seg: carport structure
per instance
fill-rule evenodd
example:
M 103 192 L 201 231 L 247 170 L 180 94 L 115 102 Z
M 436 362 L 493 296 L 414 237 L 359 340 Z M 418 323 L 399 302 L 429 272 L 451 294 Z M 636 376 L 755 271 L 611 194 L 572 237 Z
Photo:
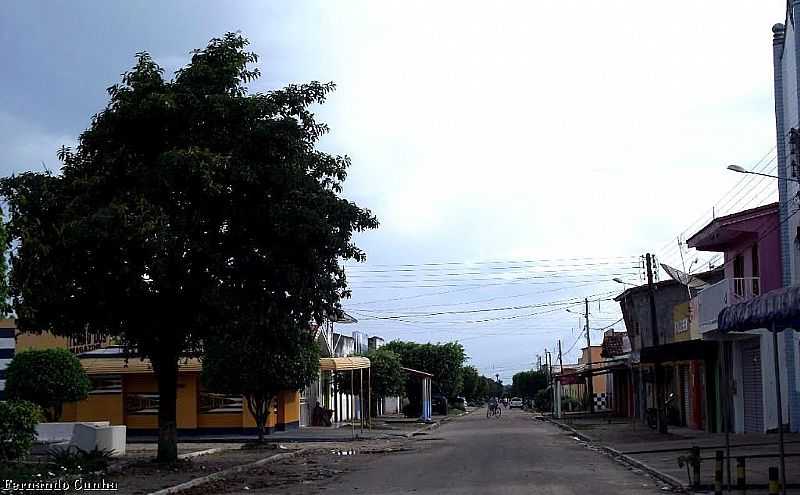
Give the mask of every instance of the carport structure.
M 422 413 L 420 419 L 427 422 L 432 420 L 432 380 L 433 374 L 409 368 L 403 367 L 402 370 L 411 375 L 421 379 L 422 393 Z
M 371 429 L 371 364 L 369 358 L 358 356 L 351 356 L 349 357 L 336 357 L 320 358 L 320 370 L 332 373 L 341 372 L 350 372 L 350 376 L 351 396 L 354 396 L 354 382 L 355 372 L 358 371 L 359 381 L 359 409 L 360 428 L 363 433 L 364 425 L 364 408 L 363 371 L 367 369 L 367 403 L 366 412 L 368 419 L 368 428 Z M 351 402 L 351 418 L 355 416 L 355 403 Z M 351 420 L 351 426 L 354 438 L 355 436 L 355 423 Z
M 800 287 L 794 286 L 774 290 L 745 302 L 726 307 L 718 314 L 718 327 L 721 333 L 738 332 L 760 329 L 769 329 L 772 335 L 779 441 L 779 456 L 781 493 L 785 495 L 786 491 L 786 483 L 782 399 L 781 390 L 780 370 L 777 333 L 784 331 L 800 328 Z

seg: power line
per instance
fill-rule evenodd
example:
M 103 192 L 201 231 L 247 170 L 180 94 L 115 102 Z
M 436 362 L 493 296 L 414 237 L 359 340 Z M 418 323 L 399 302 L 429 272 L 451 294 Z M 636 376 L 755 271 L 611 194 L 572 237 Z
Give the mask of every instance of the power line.
M 511 270 L 515 269 L 528 270 L 539 268 L 548 268 L 577 269 L 589 267 L 606 266 L 628 266 L 635 263 L 630 258 L 623 261 L 610 261 L 590 263 L 566 263 L 548 264 L 537 263 L 527 264 L 523 261 L 504 266 L 474 266 L 470 264 L 463 266 L 430 267 L 422 266 L 415 268 L 411 268 L 407 267 L 394 269 L 371 269 L 373 266 L 350 266 L 344 268 L 353 274 L 360 275 L 367 273 L 385 273 L 392 274 L 409 273 L 414 274 L 422 272 L 433 272 L 430 276 L 438 274 L 437 272 L 443 272 L 457 270 L 472 270 L 469 272 L 458 272 L 454 274 L 469 273 L 467 274 L 482 273 L 488 271 Z
M 475 300 L 445 303 L 410 306 L 402 308 L 377 309 L 373 311 L 405 311 L 414 309 L 440 307 L 465 305 L 470 304 L 476 304 L 484 302 L 490 302 L 503 299 L 508 299 L 522 297 L 526 297 L 546 293 L 598 285 L 608 283 L 605 281 L 600 282 L 594 282 L 572 286 L 560 287 L 553 289 L 511 295 L 499 296 Z M 368 304 L 371 302 L 353 303 L 353 307 Z M 384 301 L 375 301 L 378 302 L 386 302 Z
M 376 267 L 416 267 L 435 266 L 458 265 L 477 265 L 490 264 L 513 263 L 533 263 L 545 261 L 570 261 L 593 260 L 617 260 L 638 258 L 638 256 L 611 256 L 607 257 L 584 257 L 562 258 L 548 258 L 521 260 L 517 259 L 507 260 L 500 260 L 478 261 L 473 262 L 463 261 L 430 262 L 426 263 L 400 264 L 376 264 L 370 265 Z
M 568 280 L 564 281 L 554 279 L 557 277 L 550 277 L 552 280 L 546 281 L 529 278 L 513 279 L 506 282 L 502 282 L 481 284 L 470 284 L 466 285 L 462 284 L 408 285 L 389 285 L 383 286 L 379 285 L 359 286 L 352 287 L 359 289 L 397 289 L 420 288 L 431 288 L 458 287 L 464 290 L 487 287 L 518 285 L 551 285 L 569 282 L 578 283 L 588 283 L 605 281 L 609 282 L 614 281 L 610 278 L 581 280 Z M 630 276 L 633 274 L 618 274 L 618 276 Z
M 555 306 L 571 306 L 581 302 L 580 298 L 571 298 L 566 300 L 535 304 L 489 308 L 455 311 L 446 311 L 427 313 L 409 313 L 405 315 L 373 316 L 368 316 L 364 319 L 380 319 L 385 320 L 403 318 L 428 317 L 444 315 L 459 314 L 470 314 L 486 312 L 515 310 Z M 374 313 L 377 311 L 362 310 L 360 311 L 352 311 L 356 313 Z M 602 299 L 598 299 L 590 302 L 595 302 Z

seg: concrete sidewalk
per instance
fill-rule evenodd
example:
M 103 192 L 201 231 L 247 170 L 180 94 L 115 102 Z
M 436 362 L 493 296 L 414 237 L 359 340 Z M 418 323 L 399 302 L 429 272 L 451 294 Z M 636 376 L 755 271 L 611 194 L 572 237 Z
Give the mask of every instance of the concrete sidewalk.
M 686 467 L 678 466 L 678 457 L 687 454 L 694 445 L 700 447 L 702 460 L 700 481 L 702 489 L 710 489 L 713 485 L 715 450 L 725 451 L 725 435 L 708 433 L 691 429 L 671 427 L 668 434 L 661 434 L 629 418 L 615 418 L 608 416 L 588 416 L 584 415 L 556 420 L 545 418 L 569 428 L 584 440 L 607 450 L 613 455 L 620 455 L 679 482 L 686 488 L 689 483 Z M 736 457 L 746 456 L 746 474 L 747 484 L 752 486 L 749 493 L 767 493 L 768 467 L 778 466 L 778 434 L 730 434 L 731 473 L 732 483 L 736 484 Z M 785 433 L 787 488 L 800 488 L 800 434 Z M 724 466 L 723 473 L 727 483 L 727 472 Z
M 352 427 L 349 423 L 343 424 L 337 424 L 331 427 L 302 427 L 298 430 L 273 432 L 265 436 L 265 441 L 280 443 L 341 442 L 355 440 L 387 439 L 407 436 L 417 430 L 422 429 L 446 419 L 446 416 L 434 416 L 433 421 L 426 423 L 413 418 L 409 419 L 400 417 L 376 418 L 372 430 L 365 426 L 363 430 L 358 422 Z M 245 443 L 254 440 L 258 437 L 254 434 L 179 434 L 178 441 L 185 444 L 194 443 L 210 444 L 219 443 Z M 127 444 L 148 444 L 157 442 L 157 435 L 128 435 Z

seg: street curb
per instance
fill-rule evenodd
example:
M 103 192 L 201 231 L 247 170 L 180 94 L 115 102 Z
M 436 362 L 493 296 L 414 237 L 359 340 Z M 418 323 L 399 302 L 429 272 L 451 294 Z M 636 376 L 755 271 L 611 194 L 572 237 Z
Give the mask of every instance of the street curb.
M 541 420 L 549 422 L 562 429 L 570 432 L 583 441 L 601 450 L 612 457 L 615 461 L 632 466 L 646 472 L 655 478 L 671 486 L 674 490 L 689 494 L 692 491 L 678 479 L 660 471 L 628 455 L 624 454 L 613 448 L 608 446 L 599 444 L 589 437 L 570 426 L 545 416 L 540 416 Z
M 201 456 L 213 454 L 226 451 L 240 449 L 242 445 L 235 447 L 219 447 L 198 451 L 186 453 L 178 455 L 178 459 L 183 460 L 190 459 Z
M 406 438 L 411 438 L 418 434 L 432 430 L 438 428 L 444 420 L 440 420 L 427 425 L 411 432 L 405 434 Z
M 411 438 L 418 434 L 429 431 L 435 429 L 439 427 L 443 424 L 455 419 L 471 414 L 475 409 L 464 412 L 455 416 L 447 416 L 439 420 L 420 428 L 409 433 L 404 434 L 406 438 Z
M 168 495 L 182 492 L 202 485 L 210 482 L 222 479 L 229 475 L 242 472 L 253 468 L 285 459 L 291 458 L 310 450 L 308 449 L 301 449 L 301 450 L 285 453 L 276 454 L 269 457 L 258 460 L 254 462 L 233 467 L 179 484 L 150 493 L 147 495 Z

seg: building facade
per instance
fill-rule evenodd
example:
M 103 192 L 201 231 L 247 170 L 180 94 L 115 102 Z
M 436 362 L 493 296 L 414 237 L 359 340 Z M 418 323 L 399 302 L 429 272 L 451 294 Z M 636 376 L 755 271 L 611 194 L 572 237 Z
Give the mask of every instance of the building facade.
M 800 222 L 797 179 L 800 179 L 800 87 L 800 40 L 796 27 L 796 22 L 800 13 L 800 0 L 788 0 L 784 23 L 775 24 L 772 28 L 773 38 L 773 63 L 776 128 L 777 170 L 778 178 L 781 263 L 783 285 L 795 285 L 800 283 Z M 794 372 L 787 374 L 789 419 L 791 431 L 800 431 L 800 339 L 795 331 L 784 331 L 779 337 L 783 343 L 786 366 Z
M 717 328 L 717 316 L 724 307 L 746 301 L 784 285 L 781 258 L 779 203 L 774 203 L 716 218 L 686 241 L 689 246 L 701 251 L 724 253 L 724 279 L 702 290 L 692 302 L 700 335 L 703 340 L 715 342 L 722 358 L 720 373 L 728 387 L 720 393 L 719 402 L 728 406 L 724 412 L 730 420 L 730 430 L 734 432 L 763 432 L 778 428 L 775 396 L 773 348 L 771 335 L 767 329 L 756 330 L 734 335 L 722 335 Z M 786 360 L 785 341 L 780 340 L 778 352 L 781 359 L 783 395 L 787 394 L 790 387 L 788 383 L 789 369 Z M 784 418 L 788 418 L 788 404 L 784 402 Z
M 711 343 L 702 341 L 697 332 L 692 333 L 689 321 L 689 300 L 697 294 L 696 289 L 671 279 L 653 283 L 653 294 L 657 332 L 653 331 L 649 287 L 645 285 L 629 288 L 615 298 L 621 308 L 631 349 L 629 357 L 631 365 L 630 380 L 633 392 L 628 408 L 644 421 L 648 409 L 656 408 L 658 394 L 669 400 L 668 421 L 673 425 L 719 432 L 721 424 L 718 403 L 715 399 L 718 387 L 717 364 L 717 348 Z M 702 283 L 713 284 L 722 279 L 724 275 L 721 269 L 694 275 Z

